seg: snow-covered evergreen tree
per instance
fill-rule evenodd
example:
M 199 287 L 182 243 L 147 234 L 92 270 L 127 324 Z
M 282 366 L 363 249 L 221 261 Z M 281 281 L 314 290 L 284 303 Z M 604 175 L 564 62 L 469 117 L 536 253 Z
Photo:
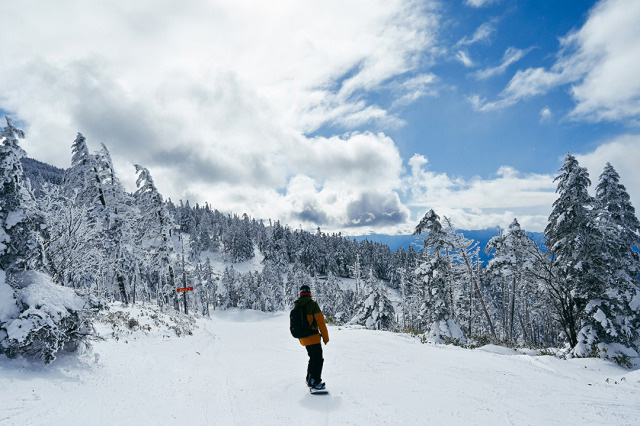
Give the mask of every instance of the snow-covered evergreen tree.
M 367 295 L 358 304 L 356 308 L 355 314 L 350 323 L 362 325 L 369 329 L 386 330 L 393 329 L 396 324 L 395 311 L 393 305 L 388 297 L 386 287 L 381 281 L 374 278 L 373 274 L 369 274 L 369 278 L 365 282 L 364 288 L 362 290 Z
M 341 323 L 345 321 L 349 313 L 349 307 L 345 305 L 344 292 L 339 286 L 337 279 L 330 271 L 326 279 L 316 279 L 314 295 L 315 299 L 321 307 L 324 314 L 329 320 Z
M 536 296 L 537 284 L 535 278 L 528 274 L 535 262 L 536 247 L 534 241 L 530 239 L 515 218 L 509 228 L 490 240 L 485 248 L 486 252 L 494 255 L 487 266 L 487 275 L 490 282 L 495 305 L 498 311 L 498 317 L 503 339 L 514 342 L 520 338 L 524 341 L 530 341 L 528 334 L 531 328 L 532 315 L 531 296 Z
M 262 272 L 259 276 L 258 299 L 259 309 L 263 311 L 270 312 L 276 311 L 284 308 L 285 297 L 283 280 L 278 268 L 271 262 L 267 262 L 264 267 Z
M 234 268 L 226 266 L 217 289 L 217 305 L 221 310 L 227 309 L 230 307 L 236 306 L 236 293 L 235 288 L 236 274 Z
M 19 270 L 27 268 L 29 264 L 36 260 L 36 234 L 38 218 L 35 198 L 30 189 L 29 182 L 24 180 L 24 173 L 21 160 L 26 154 L 19 144 L 19 139 L 24 138 L 24 132 L 14 126 L 10 118 L 6 117 L 7 125 L 0 134 L 0 269 L 10 273 Z
M 223 237 L 224 251 L 229 255 L 231 262 L 239 262 L 247 260 L 253 257 L 254 253 L 253 243 L 251 239 L 250 230 L 245 220 L 241 222 L 236 220 L 232 224 Z
M 597 225 L 602 236 L 597 254 L 599 258 L 598 266 L 604 270 L 597 276 L 601 281 L 601 292 L 591 296 L 585 308 L 578 337 L 578 345 L 572 350 L 575 356 L 587 356 L 596 355 L 614 359 L 623 364 L 629 364 L 628 358 L 638 356 L 638 339 L 640 331 L 640 291 L 638 287 L 638 274 L 640 270 L 639 254 L 632 249 L 638 245 L 640 226 L 626 189 L 619 181 L 619 176 L 611 164 L 607 163 L 598 183 L 596 191 Z
M 137 229 L 138 233 L 137 240 L 145 250 L 148 266 L 162 284 L 156 288 L 159 296 L 158 300 L 159 304 L 162 300 L 173 302 L 174 307 L 178 310 L 178 300 L 176 290 L 176 279 L 171 257 L 173 246 L 170 237 L 174 226 L 172 218 L 168 213 L 162 196 L 157 189 L 149 171 L 141 166 L 135 165 L 138 176 L 136 183 L 138 188 L 135 193 L 136 205 L 140 211 L 140 219 Z
M 593 325 L 603 317 L 596 308 L 597 302 L 606 292 L 607 270 L 601 231 L 597 223 L 597 212 L 595 200 L 588 194 L 588 188 L 591 184 L 587 170 L 580 166 L 576 158 L 568 153 L 556 179 L 558 199 L 553 203 L 553 209 L 545 233 L 554 268 L 557 272 L 556 295 L 558 313 L 567 339 L 575 356 L 591 356 L 602 336 Z
M 78 203 L 86 205 L 92 210 L 99 206 L 104 207 L 106 204 L 105 196 L 98 170 L 96 158 L 90 154 L 85 137 L 79 132 L 72 145 L 72 155 L 71 166 L 65 172 L 63 183 L 63 192 L 69 198 L 78 198 Z
M 204 304 L 203 315 L 210 315 L 210 309 L 216 310 L 218 301 L 218 286 L 216 282 L 217 278 L 214 280 L 212 268 L 209 257 L 206 257 L 204 263 L 202 271 L 201 282 L 204 288 L 205 294 L 205 299 Z
M 111 282 L 115 281 L 116 283 L 120 300 L 124 302 L 137 300 L 132 281 L 140 275 L 140 269 L 145 270 L 142 266 L 144 254 L 136 241 L 138 231 L 137 227 L 142 219 L 142 215 L 132 196 L 125 191 L 115 172 L 108 149 L 103 145 L 101 149 L 96 156 L 98 171 L 105 201 L 105 224 L 100 249 L 107 263 L 107 268 L 105 275 L 109 277 Z M 144 280 L 140 280 L 145 286 L 139 290 L 150 294 L 149 283 Z M 130 286 L 130 290 L 125 289 L 128 282 Z
M 419 290 L 417 317 L 420 329 L 425 331 L 425 336 L 427 340 L 439 343 L 455 341 L 464 341 L 465 337 L 456 319 L 454 299 L 453 275 L 450 252 L 454 247 L 449 234 L 443 229 L 439 217 L 433 210 L 429 210 L 421 220 L 415 230 L 414 235 L 424 235 L 424 245 L 418 265 L 414 272 L 417 286 Z

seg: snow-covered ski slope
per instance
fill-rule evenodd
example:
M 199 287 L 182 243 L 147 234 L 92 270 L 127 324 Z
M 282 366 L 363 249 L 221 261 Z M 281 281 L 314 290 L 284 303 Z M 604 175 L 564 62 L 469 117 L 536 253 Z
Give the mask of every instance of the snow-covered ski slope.
M 519 424 L 581 424 L 640 425 L 640 370 L 628 371 L 607 362 L 592 359 L 563 361 L 550 356 L 534 357 L 507 350 L 467 350 L 456 347 L 425 345 L 410 336 L 343 327 L 330 327 L 331 341 L 325 348 L 324 378 L 330 390 L 330 395 L 310 395 L 304 383 L 307 352 L 288 334 L 288 315 L 233 310 L 215 313 L 211 319 L 198 319 L 193 336 L 166 338 L 160 332 L 148 335 L 141 332 L 95 343 L 93 353 L 81 357 L 65 356 L 46 367 L 0 357 L 0 425 L 300 425 L 373 425 L 382 424 L 405 425 L 479 424 L 484 425 Z M 102 325 L 101 331 L 106 336 L 110 330 Z

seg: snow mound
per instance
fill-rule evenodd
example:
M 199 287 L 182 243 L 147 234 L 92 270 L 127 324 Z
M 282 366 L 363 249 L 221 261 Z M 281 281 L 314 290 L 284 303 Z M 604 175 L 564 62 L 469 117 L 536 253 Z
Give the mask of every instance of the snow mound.
M 630 383 L 635 385 L 640 386 L 640 369 L 635 371 L 628 373 L 623 376 L 624 379 Z
M 492 344 L 488 344 L 475 349 L 484 352 L 502 355 L 509 356 L 527 355 L 528 356 L 540 356 L 540 352 L 538 350 L 527 348 L 513 348 Z
M 170 314 L 164 313 L 155 305 L 142 305 L 128 306 L 118 302 L 109 305 L 108 310 L 100 312 L 97 318 L 96 329 L 100 337 L 118 340 L 122 338 L 129 339 L 135 339 L 146 336 L 152 336 L 164 338 L 187 336 L 192 335 L 194 330 L 197 326 L 193 317 L 174 312 Z
M 249 309 L 230 308 L 225 310 L 218 310 L 211 313 L 212 318 L 218 319 L 231 322 L 259 322 L 273 317 L 281 313 L 272 313 Z
M 34 271 L 25 271 L 14 275 L 14 280 L 17 285 L 23 289 L 19 290 L 21 301 L 29 307 L 40 309 L 45 309 L 51 313 L 58 314 L 65 310 L 72 310 L 77 311 L 86 308 L 86 301 L 76 293 L 73 289 L 53 283 L 48 275 Z
M 87 303 L 71 289 L 53 283 L 49 276 L 35 271 L 27 271 L 15 275 L 15 281 L 20 288 L 17 292 L 18 299 L 27 309 L 21 313 L 17 319 L 11 322 L 7 328 L 8 339 L 14 340 L 18 343 L 23 343 L 28 340 L 31 333 L 38 332 L 45 327 L 58 328 L 57 324 L 73 312 L 83 310 Z
M 446 343 L 462 343 L 466 342 L 465 336 L 457 322 L 450 319 L 435 321 L 430 327 L 429 331 L 424 334 L 422 340 L 426 342 L 439 344 Z
M 11 275 L 11 281 L 15 291 L 2 280 L 0 292 L 9 298 L 3 302 L 0 309 L 3 313 L 3 318 L 0 324 L 4 330 L 0 335 L 0 351 L 13 358 L 21 355 L 31 359 L 40 359 L 49 364 L 56 358 L 55 354 L 61 350 L 74 351 L 92 334 L 91 319 L 86 310 L 88 303 L 73 290 L 55 284 L 48 275 L 33 271 L 25 271 Z

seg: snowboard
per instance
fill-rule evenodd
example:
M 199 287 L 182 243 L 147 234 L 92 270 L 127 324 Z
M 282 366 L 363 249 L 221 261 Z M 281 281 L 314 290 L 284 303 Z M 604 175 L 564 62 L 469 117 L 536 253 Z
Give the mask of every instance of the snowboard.
M 324 394 L 328 394 L 328 388 L 327 390 L 326 387 L 323 389 L 319 389 L 309 388 L 309 390 L 311 394 L 317 394 L 319 395 Z

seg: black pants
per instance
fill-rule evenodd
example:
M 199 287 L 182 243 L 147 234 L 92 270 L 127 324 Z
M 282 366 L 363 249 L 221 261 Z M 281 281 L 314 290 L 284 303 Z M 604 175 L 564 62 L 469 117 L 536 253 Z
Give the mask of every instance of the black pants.
M 320 383 L 321 379 L 322 369 L 324 360 L 323 359 L 322 347 L 320 343 L 316 344 L 305 346 L 309 356 L 309 360 L 306 379 L 308 384 L 310 379 L 314 379 L 314 383 Z

